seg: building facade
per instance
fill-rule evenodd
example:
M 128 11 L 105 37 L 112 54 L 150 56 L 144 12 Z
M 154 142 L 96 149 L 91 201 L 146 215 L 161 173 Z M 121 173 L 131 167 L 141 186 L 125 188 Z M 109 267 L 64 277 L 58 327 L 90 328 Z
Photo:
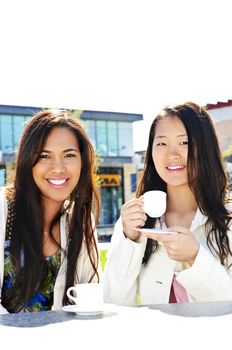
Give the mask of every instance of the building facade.
M 215 126 L 219 140 L 222 152 L 226 150 L 230 147 L 232 146 L 232 100 L 228 100 L 227 102 L 218 102 L 215 104 L 207 104 L 206 107 L 209 113 L 215 124 Z
M 84 111 L 72 111 L 80 116 L 80 121 L 85 129 L 96 151 L 98 163 L 97 168 L 97 181 L 99 188 L 101 205 L 100 224 L 103 234 L 112 234 L 112 227 L 120 214 L 120 209 L 123 203 L 134 196 L 134 182 L 135 166 L 133 160 L 133 122 L 144 119 L 141 114 L 136 114 L 86 110 Z M 3 186 L 10 178 L 14 169 L 16 152 L 18 143 L 26 123 L 31 117 L 44 108 L 18 106 L 0 105 L 0 186 Z

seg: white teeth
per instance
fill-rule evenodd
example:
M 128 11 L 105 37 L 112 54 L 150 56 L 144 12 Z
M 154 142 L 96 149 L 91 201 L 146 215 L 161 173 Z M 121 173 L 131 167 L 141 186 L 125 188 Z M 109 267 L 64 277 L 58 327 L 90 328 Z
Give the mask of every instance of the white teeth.
M 169 166 L 168 169 L 173 170 L 183 169 L 185 167 L 183 166 Z
M 49 182 L 54 185 L 61 185 L 65 183 L 66 181 L 66 179 L 48 179 Z

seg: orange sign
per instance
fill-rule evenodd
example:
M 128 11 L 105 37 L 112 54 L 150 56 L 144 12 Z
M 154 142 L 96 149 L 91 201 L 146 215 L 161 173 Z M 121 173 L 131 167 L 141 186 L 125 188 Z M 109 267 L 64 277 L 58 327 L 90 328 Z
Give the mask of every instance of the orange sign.
M 98 179 L 101 187 L 117 187 L 121 185 L 121 176 L 117 174 L 97 174 Z

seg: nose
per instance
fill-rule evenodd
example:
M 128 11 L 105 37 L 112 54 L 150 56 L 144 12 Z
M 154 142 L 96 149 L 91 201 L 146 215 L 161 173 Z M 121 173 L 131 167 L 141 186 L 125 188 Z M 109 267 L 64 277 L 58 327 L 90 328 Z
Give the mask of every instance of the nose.
M 65 167 L 64 163 L 62 159 L 54 159 L 52 163 L 51 170 L 55 173 L 63 173 L 65 171 Z
M 180 155 L 177 149 L 175 148 L 177 147 L 169 147 L 168 150 L 168 158 L 171 159 L 179 159 L 180 157 Z

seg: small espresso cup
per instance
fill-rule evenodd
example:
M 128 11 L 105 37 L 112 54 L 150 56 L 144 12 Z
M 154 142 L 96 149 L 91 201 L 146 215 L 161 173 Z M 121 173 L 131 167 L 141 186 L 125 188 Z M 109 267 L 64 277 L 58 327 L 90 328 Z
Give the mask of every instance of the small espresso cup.
M 167 195 L 165 192 L 157 190 L 153 190 L 146 192 L 143 194 L 144 202 L 144 209 L 147 214 L 151 217 L 160 217 L 165 213 L 166 209 L 166 199 Z
M 97 310 L 101 310 L 103 306 L 103 293 L 102 284 L 98 283 L 85 283 L 81 284 L 76 284 L 76 285 L 69 288 L 68 287 L 67 294 L 68 298 L 73 301 L 78 307 L 78 309 L 85 311 L 85 310 L 89 310 L 93 311 Z

